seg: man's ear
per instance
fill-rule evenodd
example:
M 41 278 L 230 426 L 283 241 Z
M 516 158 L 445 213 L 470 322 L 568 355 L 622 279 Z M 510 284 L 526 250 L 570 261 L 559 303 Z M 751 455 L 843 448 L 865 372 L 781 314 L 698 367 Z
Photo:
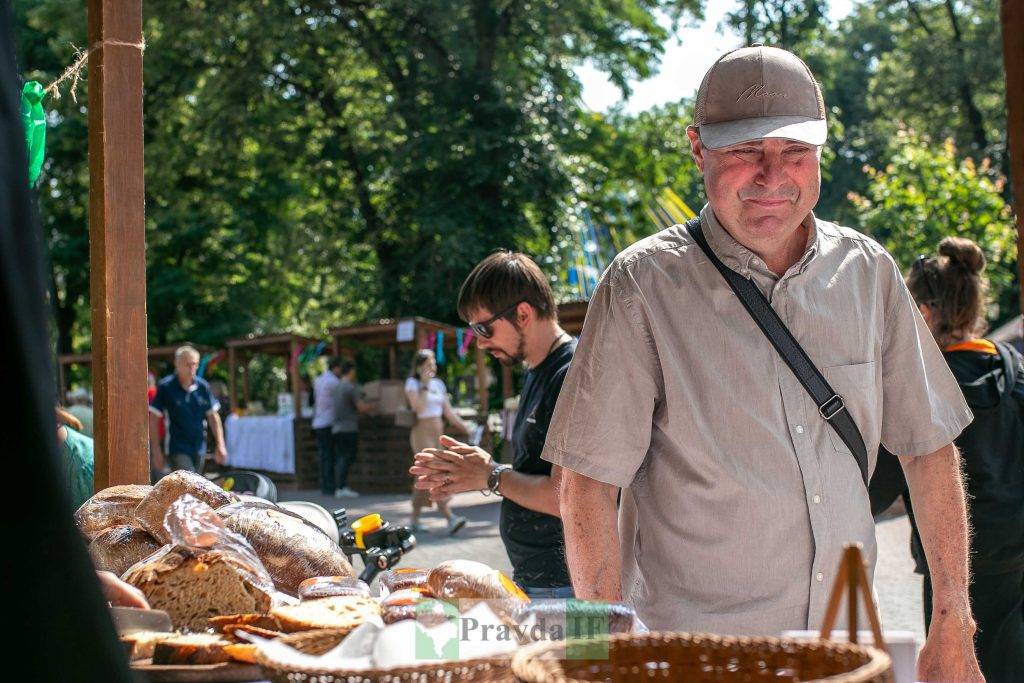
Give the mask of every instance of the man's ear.
M 518 304 L 516 310 L 516 323 L 521 329 L 535 317 L 535 312 L 531 304 L 524 301 Z
M 703 172 L 704 168 L 704 149 L 700 139 L 698 130 L 693 126 L 688 126 L 686 130 L 690 142 L 691 154 L 698 168 Z

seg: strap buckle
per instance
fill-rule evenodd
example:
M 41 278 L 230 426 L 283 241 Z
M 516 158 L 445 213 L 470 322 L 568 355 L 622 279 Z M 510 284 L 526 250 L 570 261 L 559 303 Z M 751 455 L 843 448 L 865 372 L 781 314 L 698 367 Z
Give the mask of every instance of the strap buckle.
M 835 394 L 818 407 L 821 417 L 827 421 L 832 419 L 846 407 L 841 395 Z

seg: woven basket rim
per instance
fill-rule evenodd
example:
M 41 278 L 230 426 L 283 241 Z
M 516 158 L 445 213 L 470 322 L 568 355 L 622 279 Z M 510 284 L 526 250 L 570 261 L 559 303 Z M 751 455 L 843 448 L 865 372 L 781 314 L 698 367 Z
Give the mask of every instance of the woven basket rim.
M 287 665 L 268 658 L 260 649 L 256 650 L 256 661 L 265 668 L 277 672 L 291 672 L 303 674 L 339 677 L 352 676 L 360 676 L 366 678 L 377 678 L 385 676 L 399 676 L 432 672 L 453 672 L 458 669 L 473 668 L 484 666 L 495 668 L 508 668 L 511 664 L 511 657 L 486 657 L 458 660 L 441 660 L 410 666 L 383 668 L 349 669 L 321 666 Z
M 811 645 L 822 646 L 834 652 L 861 652 L 869 656 L 869 661 L 853 670 L 821 679 L 816 679 L 806 683 L 831 682 L 841 683 L 854 676 L 863 680 L 870 680 L 891 670 L 891 658 L 886 652 L 871 646 L 820 639 L 813 640 L 764 636 L 731 636 L 696 632 L 674 631 L 653 631 L 646 633 L 624 633 L 596 638 L 610 642 L 638 642 L 653 639 L 696 642 L 707 641 L 726 646 L 735 645 L 789 645 L 803 647 Z M 596 639 L 573 639 L 564 641 L 542 641 L 527 645 L 516 652 L 511 661 L 512 670 L 518 679 L 528 680 L 527 676 L 531 674 L 530 667 L 537 658 L 546 652 L 577 643 L 592 643 Z M 559 683 L 582 683 L 577 679 L 562 677 Z

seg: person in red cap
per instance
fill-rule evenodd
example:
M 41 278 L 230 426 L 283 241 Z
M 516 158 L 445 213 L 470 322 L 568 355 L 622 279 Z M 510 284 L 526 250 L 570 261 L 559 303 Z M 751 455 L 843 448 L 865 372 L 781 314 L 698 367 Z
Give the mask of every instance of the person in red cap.
M 821 149 L 827 138 L 826 111 L 820 90 L 805 62 L 785 50 L 756 45 L 725 54 L 709 69 L 698 92 L 694 122 L 687 130 L 694 160 L 704 176 L 708 202 L 693 222 L 668 228 L 629 247 L 609 266 L 591 300 L 580 341 L 553 414 L 542 458 L 562 467 L 560 498 L 568 564 L 577 598 L 630 602 L 649 628 L 774 636 L 785 630 L 816 628 L 823 618 L 845 543 L 861 543 L 871 574 L 877 553 L 866 483 L 880 443 L 901 457 L 935 588 L 931 627 L 918 664 L 921 680 L 965 681 L 981 679 L 973 647 L 974 624 L 968 599 L 968 527 L 958 453 L 952 443 L 973 417 L 892 257 L 871 237 L 817 218 L 812 211 L 819 198 Z

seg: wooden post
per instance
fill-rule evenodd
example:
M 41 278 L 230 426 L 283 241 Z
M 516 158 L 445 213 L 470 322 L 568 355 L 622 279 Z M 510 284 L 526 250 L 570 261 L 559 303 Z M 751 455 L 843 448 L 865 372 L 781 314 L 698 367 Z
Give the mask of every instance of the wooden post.
M 301 406 L 300 402 L 301 394 L 299 361 L 298 363 L 297 354 L 299 343 L 293 338 L 288 345 L 289 352 L 286 359 L 289 369 L 289 373 L 291 380 L 291 389 L 293 397 L 294 413 L 294 419 L 297 420 L 301 417 Z
M 502 393 L 503 399 L 511 398 L 514 394 L 514 385 L 512 368 L 506 365 L 502 365 Z
M 489 385 L 488 374 L 487 355 L 483 349 L 475 345 L 476 378 L 479 418 L 481 422 L 486 423 L 489 412 Z
M 251 359 L 247 354 L 242 356 L 243 361 L 241 366 L 242 372 L 242 393 L 245 407 L 248 408 L 250 400 L 250 367 Z
M 142 25 L 141 0 L 88 0 L 88 41 L 89 45 L 88 96 L 90 279 L 95 427 L 95 490 L 118 484 L 149 482 L 147 389 L 146 271 L 145 254 L 142 91 Z
M 240 408 L 239 396 L 236 392 L 236 351 L 234 347 L 228 347 L 228 353 L 229 391 L 232 403 L 234 408 Z
M 389 356 L 388 360 L 389 364 L 389 379 L 393 380 L 399 378 L 397 360 L 397 345 L 391 344 L 389 347 Z
M 1008 152 L 1010 164 L 1010 179 L 1012 183 L 1012 197 L 1017 229 L 1018 262 L 1020 290 L 1020 311 L 1024 313 L 1024 28 L 1024 0 L 1001 0 L 1001 18 L 1004 66 L 1006 82 Z

